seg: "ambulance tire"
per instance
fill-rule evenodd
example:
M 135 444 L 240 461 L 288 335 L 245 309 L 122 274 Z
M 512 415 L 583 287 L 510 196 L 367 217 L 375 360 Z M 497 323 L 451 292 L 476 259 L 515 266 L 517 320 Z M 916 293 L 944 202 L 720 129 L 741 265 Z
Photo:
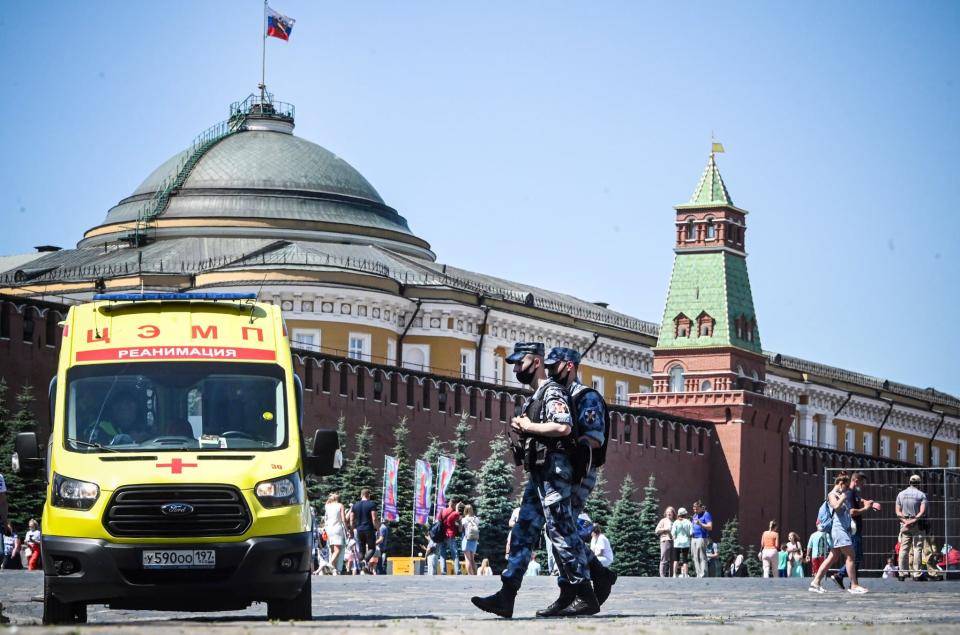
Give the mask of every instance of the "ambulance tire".
M 309 576 L 297 596 L 289 600 L 280 600 L 268 602 L 268 620 L 297 621 L 312 621 L 312 576 Z
M 52 594 L 49 582 L 45 576 L 44 583 L 44 604 L 42 622 L 45 625 L 70 624 L 87 623 L 87 609 L 86 604 L 80 603 L 73 603 L 63 602 L 59 600 Z

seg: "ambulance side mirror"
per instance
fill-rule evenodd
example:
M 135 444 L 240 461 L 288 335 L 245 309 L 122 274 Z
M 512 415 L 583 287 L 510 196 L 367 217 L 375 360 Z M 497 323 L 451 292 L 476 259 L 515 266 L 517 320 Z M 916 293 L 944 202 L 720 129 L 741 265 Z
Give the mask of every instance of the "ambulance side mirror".
M 20 432 L 15 439 L 15 451 L 11 458 L 11 466 L 14 473 L 23 474 L 34 474 L 40 471 L 43 467 L 43 460 L 40 456 L 39 447 L 37 437 L 35 432 Z
M 307 459 L 307 472 L 319 476 L 324 476 L 332 474 L 342 466 L 342 455 L 339 445 L 339 436 L 335 430 L 317 429 L 314 435 L 310 455 Z

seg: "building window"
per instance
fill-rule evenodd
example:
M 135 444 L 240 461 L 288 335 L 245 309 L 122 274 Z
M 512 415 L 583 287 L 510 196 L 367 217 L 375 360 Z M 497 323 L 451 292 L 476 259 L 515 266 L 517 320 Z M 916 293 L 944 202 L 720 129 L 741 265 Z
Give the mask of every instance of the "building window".
M 934 467 L 940 467 L 940 448 L 936 446 L 931 446 L 931 459 L 930 464 Z
M 873 451 L 872 442 L 872 432 L 863 432 L 863 444 L 862 446 L 863 450 L 863 454 L 872 455 Z
M 495 354 L 493 355 L 492 374 L 493 383 L 498 384 L 502 384 L 503 378 L 503 369 L 504 359 L 499 355 Z
M 402 364 L 403 368 L 422 371 L 430 371 L 430 346 L 427 344 L 403 344 L 403 362 Z
M 947 467 L 956 467 L 956 451 L 953 449 L 948 449 L 946 454 L 947 462 Z
M 903 461 L 907 461 L 907 444 L 905 440 L 901 439 L 897 441 L 897 459 Z
M 350 333 L 348 343 L 348 357 L 354 359 L 365 361 L 370 361 L 371 357 L 371 334 Z
M 890 438 L 885 435 L 880 435 L 880 455 L 886 458 L 890 458 Z
M 690 218 L 686 224 L 686 240 L 695 240 L 695 228 L 694 219 Z
M 460 354 L 460 377 L 466 379 L 474 379 L 475 369 L 474 359 L 475 351 L 471 349 L 461 349 Z
M 598 392 L 602 397 L 604 394 L 604 381 L 603 377 L 599 376 L 592 376 L 591 383 L 592 388 Z
M 294 348 L 298 348 L 316 351 L 320 351 L 321 333 L 320 329 L 305 329 L 293 328 L 291 334 L 291 344 Z
M 845 432 L 845 450 L 848 452 L 855 452 L 855 439 L 856 435 L 855 430 L 846 427 Z
M 675 337 L 679 338 L 689 336 L 692 324 L 691 320 L 682 313 L 678 314 L 674 320 L 675 324 Z
M 698 334 L 702 337 L 712 337 L 715 320 L 710 315 L 703 311 L 697 318 L 698 326 Z
M 628 385 L 626 381 L 617 381 L 615 385 L 615 403 L 618 405 L 627 405 L 627 399 Z
M 756 327 L 756 322 L 752 318 L 746 326 L 746 337 L 747 341 L 751 342 L 754 340 L 754 336 Z
M 706 226 L 706 240 L 715 240 L 716 236 L 716 227 L 713 218 L 708 218 Z
M 684 392 L 684 374 L 682 366 L 676 365 L 669 370 L 669 392 L 676 392 L 674 393 Z
M 396 340 L 392 338 L 387 338 L 387 356 L 386 361 L 387 365 L 394 366 L 396 365 L 396 355 L 397 351 L 396 344 Z
M 919 465 L 924 465 L 924 458 L 923 445 L 920 443 L 914 443 L 914 462 Z
M 701 382 L 700 389 L 701 392 L 708 392 L 712 390 L 712 384 L 710 380 L 705 380 Z

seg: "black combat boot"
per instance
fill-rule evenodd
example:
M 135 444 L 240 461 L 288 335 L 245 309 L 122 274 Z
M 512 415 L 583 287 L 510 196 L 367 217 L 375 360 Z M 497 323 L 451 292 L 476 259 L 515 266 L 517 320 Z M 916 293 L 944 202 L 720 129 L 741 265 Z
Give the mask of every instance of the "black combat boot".
M 616 572 L 602 565 L 600 561 L 594 556 L 589 562 L 589 568 L 594 590 L 599 605 L 602 606 L 609 596 L 613 586 L 616 582 L 618 577 Z
M 558 617 L 562 614 L 563 610 L 570 606 L 576 598 L 576 588 L 565 582 L 560 584 L 560 595 L 553 603 L 546 608 L 536 612 L 536 617 Z
M 492 613 L 505 618 L 512 618 L 514 606 L 517 590 L 504 585 L 501 590 L 491 596 L 483 597 L 475 596 L 471 598 L 471 602 L 478 608 L 486 612 Z
M 595 615 L 601 610 L 591 582 L 587 581 L 575 586 L 577 596 L 575 601 L 568 608 L 563 611 L 561 615 L 565 617 L 571 617 Z

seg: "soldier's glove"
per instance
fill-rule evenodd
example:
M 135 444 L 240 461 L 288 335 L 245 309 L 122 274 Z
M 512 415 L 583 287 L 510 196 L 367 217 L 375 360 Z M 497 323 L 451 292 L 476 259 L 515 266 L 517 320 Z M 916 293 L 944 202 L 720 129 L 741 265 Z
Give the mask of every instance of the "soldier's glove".
M 577 443 L 571 455 L 572 477 L 572 484 L 578 484 L 584 478 L 588 471 L 591 463 L 592 453 L 590 446 L 582 443 Z

